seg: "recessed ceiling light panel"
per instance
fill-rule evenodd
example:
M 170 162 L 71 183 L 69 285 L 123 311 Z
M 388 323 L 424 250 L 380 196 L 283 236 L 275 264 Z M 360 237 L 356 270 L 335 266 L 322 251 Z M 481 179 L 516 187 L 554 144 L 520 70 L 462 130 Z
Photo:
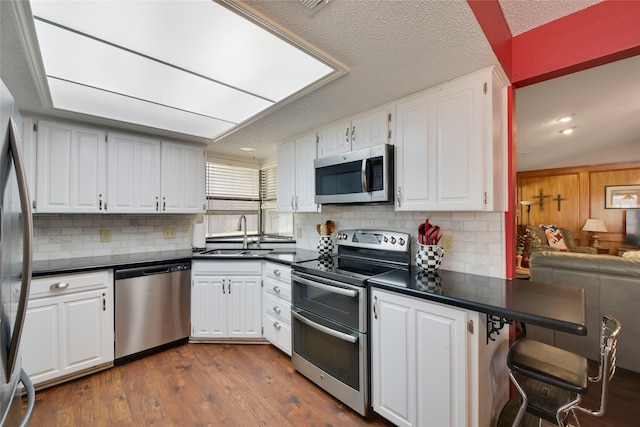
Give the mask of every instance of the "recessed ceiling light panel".
M 75 107 L 70 101 L 92 88 L 124 98 L 136 99 L 139 108 L 149 108 L 149 113 L 161 107 L 181 111 L 181 116 L 192 114 L 204 117 L 204 121 L 225 122 L 224 127 L 246 123 L 283 100 L 288 101 L 346 72 L 346 68 L 282 31 L 258 19 L 232 2 L 224 0 L 156 1 L 109 1 L 105 0 L 89 1 L 34 0 L 30 2 L 45 73 L 49 81 L 54 78 L 70 84 L 55 84 L 56 90 L 51 89 L 54 106 L 80 112 L 92 101 L 87 99 Z M 60 92 L 71 87 L 70 82 L 84 87 L 65 97 Z M 209 139 L 218 135 L 219 126 L 214 126 L 208 134 Z M 121 116 L 116 110 L 104 117 Z M 195 135 L 201 133 L 187 129 L 185 133 Z M 124 121 L 134 123 L 133 117 Z

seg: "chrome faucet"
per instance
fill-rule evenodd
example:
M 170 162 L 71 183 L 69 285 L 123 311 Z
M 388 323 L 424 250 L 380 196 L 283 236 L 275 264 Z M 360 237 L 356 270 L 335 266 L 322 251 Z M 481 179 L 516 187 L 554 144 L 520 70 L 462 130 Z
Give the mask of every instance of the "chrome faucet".
M 241 231 L 244 224 L 243 246 L 243 249 L 248 249 L 247 227 L 246 223 L 246 219 L 245 215 L 241 215 L 238 222 L 237 231 Z

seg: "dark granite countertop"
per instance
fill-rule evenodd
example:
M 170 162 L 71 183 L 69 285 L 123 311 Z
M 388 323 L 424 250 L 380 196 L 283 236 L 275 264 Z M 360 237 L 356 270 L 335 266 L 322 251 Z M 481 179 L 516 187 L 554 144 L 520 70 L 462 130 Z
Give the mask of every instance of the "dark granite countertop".
M 197 258 L 216 260 L 216 258 L 208 257 L 201 257 L 189 250 L 153 252 L 105 256 L 61 259 L 33 262 L 32 277 L 62 274 L 67 274 L 92 270 L 117 268 L 117 269 L 148 266 L 169 262 L 182 262 Z M 266 260 L 288 265 L 292 263 L 316 259 L 318 255 L 316 251 L 297 249 L 276 250 L 263 256 L 251 257 L 250 260 Z M 224 260 L 237 259 L 248 259 L 239 255 L 238 257 L 225 257 Z
M 586 325 L 585 293 L 583 289 L 531 281 L 504 279 L 440 270 L 436 273 L 426 274 L 414 266 L 409 270 L 397 270 L 376 276 L 368 280 L 370 286 L 388 290 L 428 300 L 492 315 L 511 321 L 517 321 L 578 335 L 587 335 Z

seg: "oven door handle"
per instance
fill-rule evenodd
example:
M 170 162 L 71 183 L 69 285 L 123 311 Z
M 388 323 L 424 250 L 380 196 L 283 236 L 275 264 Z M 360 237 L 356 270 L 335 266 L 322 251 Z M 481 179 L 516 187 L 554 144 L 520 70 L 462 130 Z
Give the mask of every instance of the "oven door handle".
M 358 342 L 358 337 L 347 334 L 337 331 L 325 326 L 319 324 L 310 320 L 294 311 L 290 312 L 296 319 L 309 326 L 317 330 L 326 334 L 334 337 L 354 344 Z
M 357 290 L 344 289 L 346 288 L 332 286 L 306 279 L 297 275 L 291 279 L 294 281 L 313 287 L 333 293 L 334 293 L 355 298 L 359 295 Z M 334 281 L 330 279 L 324 279 L 337 285 L 341 285 L 341 283 Z

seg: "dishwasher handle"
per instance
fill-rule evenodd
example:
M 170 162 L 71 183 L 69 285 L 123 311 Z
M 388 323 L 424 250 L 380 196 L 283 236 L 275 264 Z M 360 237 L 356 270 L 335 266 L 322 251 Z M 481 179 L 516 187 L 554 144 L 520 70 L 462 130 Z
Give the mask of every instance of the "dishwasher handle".
M 175 272 L 187 271 L 191 269 L 191 265 L 190 262 L 184 262 L 178 263 L 156 265 L 118 270 L 115 271 L 115 279 L 119 280 L 136 277 L 149 276 L 159 274 L 165 274 Z

